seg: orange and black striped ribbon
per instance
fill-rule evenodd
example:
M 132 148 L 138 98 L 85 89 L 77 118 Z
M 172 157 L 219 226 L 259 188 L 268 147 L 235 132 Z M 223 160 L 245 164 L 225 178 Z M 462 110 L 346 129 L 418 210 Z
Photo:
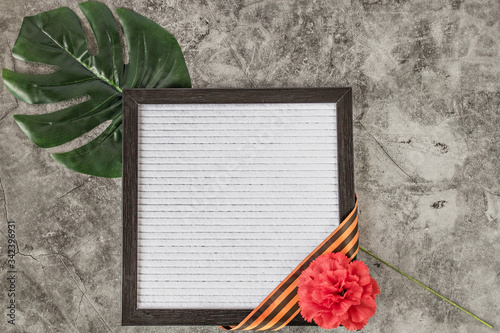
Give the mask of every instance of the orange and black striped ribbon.
M 299 277 L 304 269 L 306 269 L 312 261 L 322 254 L 333 252 L 339 252 L 343 253 L 351 260 L 355 257 L 359 249 L 359 243 L 357 198 L 356 200 L 355 207 L 339 226 L 312 252 L 258 305 L 242 322 L 235 326 L 218 326 L 226 330 L 279 330 L 288 324 L 300 311 L 298 303 L 297 286 Z

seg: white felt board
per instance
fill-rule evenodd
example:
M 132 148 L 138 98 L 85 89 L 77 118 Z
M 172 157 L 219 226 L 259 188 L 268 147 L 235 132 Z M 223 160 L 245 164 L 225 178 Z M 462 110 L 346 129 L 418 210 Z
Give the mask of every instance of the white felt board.
M 139 106 L 138 175 L 138 308 L 179 309 L 253 309 L 318 245 L 339 225 L 338 198 L 336 103 L 303 103 L 299 104 L 143 104 Z

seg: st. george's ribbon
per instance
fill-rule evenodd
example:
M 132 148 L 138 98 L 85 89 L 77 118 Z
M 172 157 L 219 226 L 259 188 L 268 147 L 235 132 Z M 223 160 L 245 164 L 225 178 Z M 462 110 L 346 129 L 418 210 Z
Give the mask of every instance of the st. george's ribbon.
M 323 254 L 333 252 L 340 252 L 344 254 L 351 260 L 355 257 L 359 249 L 358 215 L 357 198 L 356 199 L 355 206 L 351 212 L 333 232 L 292 271 L 245 319 L 236 326 L 218 326 L 225 330 L 279 330 L 288 324 L 300 311 L 297 292 L 298 288 L 298 279 L 301 274 L 310 264 L 314 259 Z

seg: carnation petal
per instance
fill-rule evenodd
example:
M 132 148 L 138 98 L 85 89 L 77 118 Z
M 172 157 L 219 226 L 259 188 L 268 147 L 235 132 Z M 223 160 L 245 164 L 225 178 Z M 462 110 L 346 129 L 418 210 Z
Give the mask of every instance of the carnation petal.
M 362 299 L 360 305 L 350 307 L 348 311 L 349 317 L 352 321 L 356 322 L 360 322 L 368 319 L 374 315 L 376 310 L 376 305 L 373 299 L 372 298 L 368 298 L 366 299 Z
M 299 300 L 299 306 L 301 309 L 301 313 L 304 318 L 310 322 L 321 313 L 327 311 L 327 310 L 322 307 L 318 306 L 317 304 L 306 302 Z
M 372 296 L 374 299 L 379 295 L 381 294 L 381 291 L 379 286 L 376 280 L 372 278 L 371 280 L 372 286 Z
M 355 322 L 347 319 L 342 321 L 341 324 L 345 329 L 352 331 L 356 330 L 360 330 L 368 323 L 368 319 L 370 318 L 366 318 L 366 319 L 360 322 Z
M 369 270 L 365 263 L 361 261 L 354 261 L 352 262 L 351 262 L 348 269 L 351 274 L 359 277 L 359 284 L 363 286 L 366 285 L 370 284 L 371 280 L 371 278 L 369 274 Z
M 345 299 L 350 301 L 351 303 L 356 305 L 360 304 L 361 299 L 363 295 L 363 290 L 361 287 L 357 286 L 355 287 L 347 288 L 345 293 L 344 296 Z
M 332 311 L 339 314 L 339 315 L 342 314 L 347 313 L 352 304 L 353 303 L 347 300 L 343 299 L 341 301 L 333 303 L 329 308 Z
M 340 252 L 335 252 L 337 253 L 331 253 L 331 255 L 330 257 L 335 260 L 338 261 L 339 265 L 340 265 L 345 268 L 347 268 L 350 262 L 350 259 L 344 254 Z
M 314 322 L 319 326 L 324 329 L 332 329 L 338 327 L 342 321 L 348 318 L 347 314 L 341 315 L 340 316 L 334 313 L 330 312 L 323 312 L 325 313 L 321 313 L 318 317 L 314 319 Z

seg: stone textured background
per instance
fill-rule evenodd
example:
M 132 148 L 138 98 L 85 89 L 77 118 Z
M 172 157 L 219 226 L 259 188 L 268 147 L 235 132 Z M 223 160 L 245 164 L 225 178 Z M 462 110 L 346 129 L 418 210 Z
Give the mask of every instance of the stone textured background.
M 500 130 L 500 10 L 498 1 L 447 0 L 257 1 L 216 1 L 106 0 L 110 8 L 128 7 L 152 19 L 173 33 L 178 39 L 184 52 L 194 87 L 281 87 L 352 86 L 354 94 L 356 189 L 360 199 L 361 244 L 493 324 L 495 328 L 491 330 L 384 266 L 362 254 L 382 289 L 376 313 L 363 332 L 498 332 L 500 307 Z M 17 332 L 220 332 L 214 327 L 120 327 L 121 259 L 121 179 L 102 179 L 74 173 L 61 167 L 52 160 L 47 151 L 33 145 L 13 121 L 12 114 L 34 114 L 55 110 L 62 105 L 33 106 L 17 102 L 0 83 L 0 232 L 1 236 L 0 331 Z M 27 72 L 44 71 L 13 60 L 10 53 L 23 17 L 66 5 L 82 16 L 75 1 L 53 0 L 1 0 L 0 5 L 0 66 Z M 6 324 L 6 218 L 16 221 L 19 245 L 18 264 L 17 325 L 13 328 Z M 283 332 L 320 332 L 319 327 L 287 328 Z M 48 152 L 68 150 L 81 141 Z

